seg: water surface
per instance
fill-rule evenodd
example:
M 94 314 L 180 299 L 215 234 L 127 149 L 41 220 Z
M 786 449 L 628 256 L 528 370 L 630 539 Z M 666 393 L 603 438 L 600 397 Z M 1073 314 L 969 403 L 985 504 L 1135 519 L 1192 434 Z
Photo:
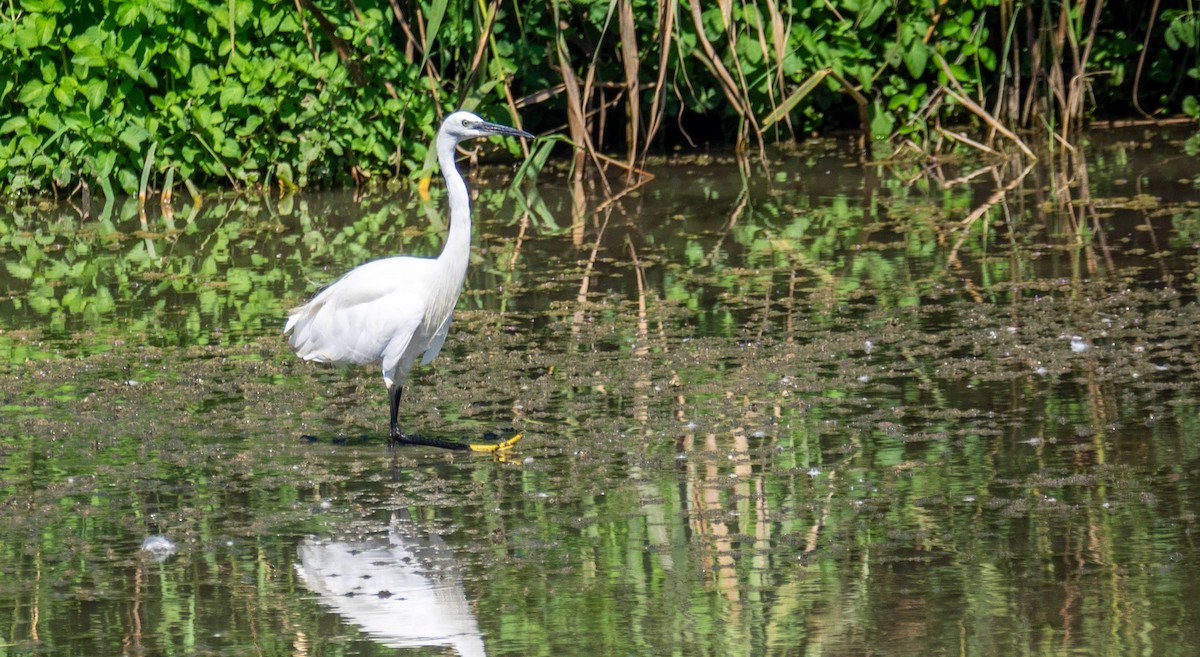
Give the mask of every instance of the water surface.
M 656 166 L 656 180 L 607 205 L 599 188 L 543 177 L 536 190 L 506 193 L 507 170 L 477 174 L 475 252 L 454 327 L 438 361 L 414 372 L 404 401 L 405 427 L 449 439 L 521 431 L 527 436 L 503 461 L 425 448 L 385 449 L 386 397 L 377 372 L 298 363 L 279 334 L 287 310 L 355 264 L 389 253 L 434 254 L 441 247 L 443 199 L 331 194 L 280 199 L 214 198 L 141 217 L 132 203 L 82 214 L 69 204 L 4 209 L 0 221 L 0 616 L 0 654 L 538 655 L 1193 654 L 1199 645 L 1196 525 L 1200 424 L 1195 390 L 1200 331 L 1196 284 L 1200 221 L 1195 160 L 1169 134 L 1101 134 L 1076 154 L 1025 164 L 857 165 L 834 147 L 812 143 L 745 178 L 735 162 L 699 161 Z M 139 549 L 148 536 L 165 536 L 177 549 L 160 560 Z

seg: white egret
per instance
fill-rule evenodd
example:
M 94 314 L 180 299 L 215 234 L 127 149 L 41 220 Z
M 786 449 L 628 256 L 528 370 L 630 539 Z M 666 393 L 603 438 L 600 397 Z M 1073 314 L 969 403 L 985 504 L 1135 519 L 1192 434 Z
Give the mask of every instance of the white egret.
M 450 225 L 442 251 L 436 258 L 399 256 L 370 261 L 353 269 L 305 304 L 292 310 L 284 329 L 294 350 L 304 360 L 338 364 L 380 365 L 390 403 L 389 443 L 414 442 L 444 447 L 476 447 L 404 435 L 398 423 L 398 408 L 407 376 L 419 356 L 423 365 L 437 357 L 447 335 L 456 303 L 463 286 L 470 252 L 471 218 L 469 191 L 455 164 L 456 145 L 465 139 L 503 135 L 533 138 L 528 132 L 488 122 L 469 112 L 457 111 L 447 116 L 437 132 L 435 146 L 440 168 L 446 184 L 450 209 Z

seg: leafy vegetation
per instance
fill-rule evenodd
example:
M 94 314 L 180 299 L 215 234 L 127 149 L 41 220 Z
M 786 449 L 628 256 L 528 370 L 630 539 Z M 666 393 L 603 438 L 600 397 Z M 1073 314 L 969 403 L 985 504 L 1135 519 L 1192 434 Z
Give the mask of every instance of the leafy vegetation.
M 953 142 L 994 148 L 946 125 L 971 121 L 1020 143 L 1012 128 L 1047 129 L 1063 137 L 1092 113 L 1200 116 L 1197 13 L 1151 3 L 978 0 L 967 2 L 848 0 L 808 3 L 677 0 L 483 1 L 453 0 L 110 0 L 80 4 L 63 0 L 17 0 L 0 8 L 0 183 L 4 193 L 131 194 L 186 184 L 282 189 L 371 184 L 427 173 L 427 143 L 439 112 L 457 106 L 505 107 L 510 121 L 548 132 L 566 127 L 577 153 L 576 164 L 637 170 L 654 148 L 711 141 L 753 147 L 831 129 L 859 128 L 877 142 L 925 151 Z M 624 148 L 623 159 L 601 155 Z

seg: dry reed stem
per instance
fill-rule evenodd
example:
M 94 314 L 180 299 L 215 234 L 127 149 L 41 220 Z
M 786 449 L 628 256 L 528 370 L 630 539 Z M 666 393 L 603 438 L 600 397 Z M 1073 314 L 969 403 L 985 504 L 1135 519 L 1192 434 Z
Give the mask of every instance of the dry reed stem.
M 828 75 L 832 76 L 847 93 L 851 95 L 858 108 L 861 131 L 859 146 L 860 153 L 865 153 L 870 133 L 870 125 L 868 109 L 869 104 L 865 96 L 852 84 L 834 69 L 828 68 Z
M 811 75 L 793 92 L 761 120 L 761 125 L 766 128 L 781 120 L 786 119 L 788 115 L 795 107 L 805 97 L 828 75 L 833 71 L 829 67 L 816 71 Z
M 592 107 L 592 99 L 597 87 L 596 76 L 599 69 L 599 58 L 603 41 L 603 35 L 607 33 L 609 23 L 613 15 L 611 6 L 602 33 L 602 37 L 593 51 L 586 70 L 580 102 L 580 109 L 585 131 L 589 138 L 586 143 L 586 152 L 597 170 L 603 170 L 598 157 L 598 153 L 587 129 L 591 124 L 588 119 L 594 114 L 599 114 L 599 125 L 596 133 L 603 136 L 609 104 L 601 92 L 601 100 L 594 112 L 587 112 L 585 108 Z M 600 175 L 599 179 L 604 189 L 606 196 L 612 196 L 612 190 L 606 177 Z M 562 45 L 562 53 L 566 54 L 566 48 L 560 33 L 559 41 Z
M 1138 96 L 1141 77 L 1143 71 L 1151 37 L 1158 13 L 1159 7 L 1159 0 L 1153 0 L 1153 4 L 1150 11 L 1150 16 L 1134 76 L 1131 97 L 1133 107 L 1145 118 L 1152 119 L 1151 115 L 1146 112 L 1141 108 Z
M 601 170 L 599 155 L 593 145 L 588 128 L 588 116 L 584 108 L 584 98 L 586 94 L 586 83 L 582 93 L 580 82 L 568 59 L 564 41 L 560 34 L 557 45 L 560 73 L 563 77 L 568 104 L 568 128 L 576 148 L 573 166 L 573 176 L 577 179 L 583 179 L 585 161 L 590 157 L 597 170 Z M 605 177 L 601 176 L 600 180 L 604 187 L 607 196 L 611 196 L 612 192 Z
M 1009 139 L 1029 158 L 1036 160 L 1036 156 L 1030 148 L 1015 134 L 980 106 L 963 93 L 947 63 L 940 55 L 935 53 L 935 59 L 945 74 L 949 83 L 958 90 L 943 87 L 943 91 L 951 98 L 962 105 L 969 111 L 974 114 L 999 133 Z
M 576 145 L 575 164 L 575 177 L 582 177 L 586 151 L 591 152 L 590 139 L 587 128 L 580 91 L 580 84 L 567 56 L 565 44 L 561 35 L 556 44 L 560 73 L 563 79 L 567 100 L 568 127 L 572 142 Z
M 1014 133 L 993 117 L 984 109 L 965 96 L 960 95 L 951 89 L 945 89 L 946 94 L 978 117 L 993 129 L 1010 140 L 1029 158 L 1036 160 L 1036 156 L 1030 148 Z
M 435 107 L 441 107 L 441 102 L 439 96 L 439 91 L 440 85 L 436 69 L 434 68 L 433 63 L 428 56 L 428 47 L 426 29 L 426 24 L 423 18 L 422 12 L 418 8 L 417 15 L 418 36 L 424 53 L 423 58 L 426 74 L 430 81 L 430 92 L 433 97 Z
M 775 74 L 775 86 L 782 97 L 786 86 L 786 80 L 784 74 L 784 63 L 787 52 L 787 39 L 790 32 L 790 27 L 784 20 L 776 0 L 767 0 L 766 4 L 771 24 L 771 43 L 773 47 Z M 788 128 L 789 133 L 795 136 L 795 130 L 790 121 L 790 117 L 785 116 L 784 121 Z
M 952 140 L 959 142 L 983 152 L 993 155 L 999 155 L 999 153 L 988 146 L 959 133 L 950 130 L 940 126 L 935 129 L 940 133 Z
M 523 127 L 515 100 L 512 94 L 511 85 L 511 80 L 505 80 L 503 86 L 503 90 L 513 126 L 519 129 L 523 129 Z M 528 158 L 530 153 L 529 145 L 526 139 L 519 140 L 524 160 Z
M 703 51 L 703 56 L 697 55 L 703 65 L 710 70 L 717 79 L 726 97 L 740 118 L 744 121 L 749 114 L 748 109 L 743 105 L 737 85 L 717 54 L 704 29 L 702 16 L 700 8 L 700 0 L 689 0 L 691 14 L 696 31 L 696 35 Z M 739 141 L 737 146 L 740 150 L 745 145 Z
M 631 0 L 619 0 L 617 9 L 619 31 L 621 43 L 621 53 L 624 70 L 628 108 L 628 120 L 626 126 L 626 137 L 628 152 L 628 167 L 631 172 L 636 160 L 638 152 L 639 124 L 641 115 L 638 73 L 640 66 L 636 31 Z
M 739 128 L 740 132 L 747 127 L 754 133 L 759 151 L 760 160 L 765 163 L 767 159 L 765 147 L 765 139 L 756 117 L 753 113 L 750 102 L 751 94 L 739 56 L 732 57 L 733 67 L 737 75 L 737 90 L 746 111 L 743 117 L 743 124 Z M 725 16 L 725 32 L 728 43 L 726 52 L 736 53 L 738 34 L 733 23 L 731 13 Z
M 1073 107 L 1073 117 L 1076 125 L 1081 126 L 1084 113 L 1084 99 L 1088 92 L 1087 77 L 1087 68 L 1099 23 L 1103 0 L 1096 0 L 1093 9 L 1092 18 L 1082 52 L 1079 57 L 1079 67 L 1071 82 L 1071 99 Z M 1081 12 L 1083 4 L 1086 4 L 1086 0 L 1081 0 Z
M 397 24 L 399 25 L 405 36 L 404 56 L 410 64 L 414 61 L 417 44 L 416 39 L 411 30 L 411 27 L 403 12 L 397 0 L 388 0 L 388 1 Z
M 1083 70 L 1078 39 L 1070 16 L 1069 3 L 1064 2 L 1061 7 L 1060 16 L 1060 28 L 1062 32 L 1059 43 L 1060 49 L 1064 43 L 1068 46 L 1074 75 L 1067 77 L 1065 72 L 1059 72 L 1060 78 L 1059 83 L 1062 87 L 1061 94 L 1063 98 L 1063 111 L 1062 132 L 1064 139 L 1068 134 L 1069 125 L 1076 119 L 1076 80 Z M 1079 12 L 1086 4 L 1087 0 L 1078 0 Z M 1058 65 L 1061 66 L 1061 57 Z
M 564 92 L 566 88 L 565 82 L 561 82 L 553 86 L 536 91 L 520 98 L 515 99 L 513 103 L 515 108 L 520 109 L 544 102 Z
M 491 38 L 500 0 L 494 0 L 485 7 L 482 0 L 480 0 L 480 8 L 484 13 L 483 27 L 479 35 L 468 73 L 462 86 L 464 90 L 471 88 L 481 66 L 484 53 Z
M 659 29 L 660 33 L 658 75 L 651 103 L 649 122 L 647 127 L 645 143 L 641 156 L 643 164 L 647 158 L 650 144 L 660 128 L 665 111 L 665 101 L 663 93 L 665 86 L 665 78 L 668 66 L 677 4 L 675 0 L 659 0 Z
M 319 56 L 315 48 L 305 14 L 301 5 L 301 0 L 294 0 L 294 4 L 309 49 L 315 61 L 319 61 Z

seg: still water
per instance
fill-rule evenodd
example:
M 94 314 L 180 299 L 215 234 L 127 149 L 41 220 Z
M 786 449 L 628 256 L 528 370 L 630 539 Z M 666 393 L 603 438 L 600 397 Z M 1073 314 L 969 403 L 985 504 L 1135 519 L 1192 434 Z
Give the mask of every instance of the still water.
M 1186 145 L 1160 133 L 1100 134 L 1076 152 L 1025 164 L 859 165 L 829 144 L 778 155 L 769 171 L 714 159 L 655 166 L 656 180 L 611 202 L 599 188 L 543 176 L 536 189 L 505 190 L 510 170 L 477 173 L 475 249 L 466 290 L 442 356 L 413 375 L 402 408 L 407 428 L 450 439 L 524 432 L 525 438 L 503 460 L 419 447 L 385 449 L 386 397 L 377 372 L 298 363 L 279 333 L 287 310 L 358 262 L 390 253 L 433 254 L 441 247 L 441 199 L 333 194 L 276 199 L 214 198 L 140 216 L 135 205 L 6 207 L 0 219 L 0 655 L 1194 655 L 1200 646 L 1200 569 L 1196 516 L 1200 500 L 1200 312 L 1196 292 L 1200 227 L 1200 168 Z

